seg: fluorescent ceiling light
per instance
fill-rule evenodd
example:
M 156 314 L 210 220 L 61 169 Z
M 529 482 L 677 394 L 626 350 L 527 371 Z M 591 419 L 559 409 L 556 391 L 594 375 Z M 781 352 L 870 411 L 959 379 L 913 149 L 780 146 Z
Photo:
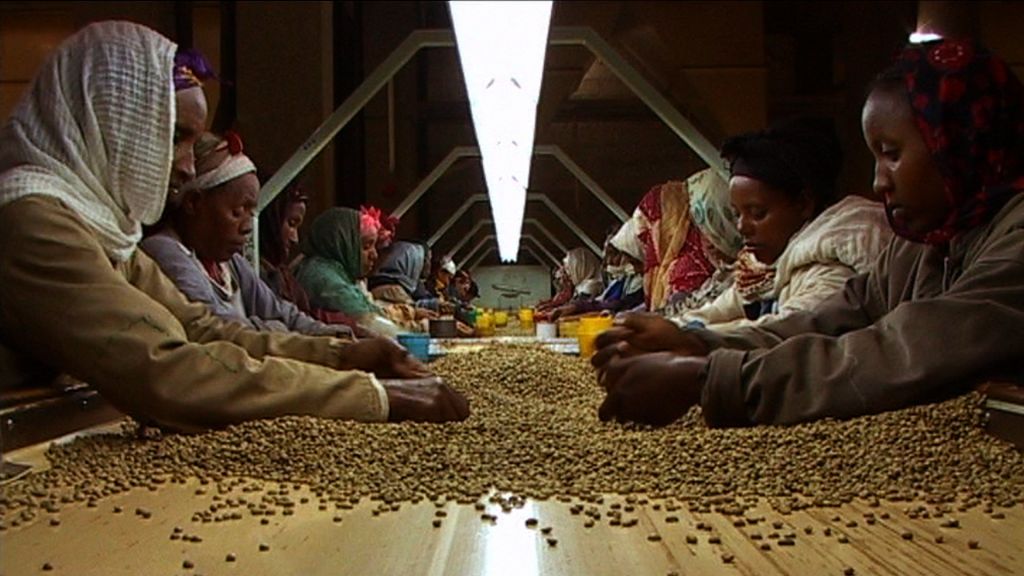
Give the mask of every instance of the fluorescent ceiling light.
M 909 38 L 909 42 L 917 44 L 940 40 L 943 38 L 939 35 L 931 32 L 915 32 L 910 34 Z
M 537 104 L 539 96 L 552 7 L 552 1 L 485 1 L 451 0 L 449 4 L 459 55 L 466 84 L 494 222 L 501 261 L 515 261 L 517 257 L 533 152 Z

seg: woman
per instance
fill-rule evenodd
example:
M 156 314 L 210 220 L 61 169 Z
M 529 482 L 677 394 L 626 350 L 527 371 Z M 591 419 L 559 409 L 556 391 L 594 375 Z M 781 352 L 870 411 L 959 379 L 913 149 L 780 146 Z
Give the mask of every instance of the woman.
M 908 47 L 872 87 L 861 114 L 864 138 L 875 159 L 874 189 L 884 200 L 888 219 L 897 236 L 869 273 L 852 278 L 842 291 L 811 312 L 799 312 L 779 321 L 722 334 L 704 330 L 681 330 L 651 317 L 633 316 L 598 339 L 600 350 L 593 359 L 607 392 L 600 416 L 663 424 L 672 421 L 698 401 L 710 425 L 787 424 L 823 418 L 846 418 L 944 399 L 992 379 L 1024 384 L 1024 358 L 1019 351 L 1024 329 L 1024 100 L 1020 83 L 1007 64 L 970 41 L 942 40 Z
M 415 308 L 414 316 L 417 321 L 436 317 L 436 313 L 451 314 L 454 307 L 445 300 L 443 291 L 438 295 L 427 290 L 423 281 L 430 279 L 432 274 L 430 252 L 429 247 L 424 243 L 405 241 L 397 241 L 392 243 L 380 261 L 375 273 L 370 276 L 367 285 L 377 303 Z
M 377 221 L 368 215 L 349 208 L 331 208 L 314 220 L 304 250 L 306 256 L 297 270 L 296 277 L 308 295 L 312 307 L 342 313 L 354 319 L 360 327 L 376 333 L 395 337 L 404 328 L 389 319 L 381 308 L 373 302 L 371 297 L 359 283 L 375 266 L 377 259 L 376 247 L 378 226 Z
M 431 260 L 430 272 L 424 284 L 427 292 L 429 295 L 442 301 L 448 300 L 448 290 L 453 278 L 457 271 L 456 265 L 452 259 L 448 256 L 438 257 Z
M 677 309 L 693 309 L 712 301 L 732 283 L 732 264 L 742 243 L 730 209 L 726 182 L 710 168 L 693 174 L 684 182 L 669 182 L 654 187 L 645 195 L 626 224 L 641 241 L 644 247 L 644 291 L 647 310 L 670 314 Z
M 462 269 L 456 271 L 450 284 L 447 290 L 449 299 L 461 307 L 467 308 L 472 307 L 472 301 L 479 296 L 479 289 L 471 274 L 466 269 Z
M 552 310 L 569 302 L 573 295 L 573 286 L 565 271 L 564 264 L 554 269 L 552 276 L 552 284 L 556 291 L 555 295 L 548 299 L 538 302 L 534 309 L 536 313 L 543 315 L 549 314 Z
M 309 315 L 312 311 L 305 292 L 295 279 L 291 270 L 292 260 L 299 242 L 299 231 L 306 214 L 308 198 L 300 186 L 294 185 L 284 190 L 261 212 L 259 222 L 260 266 L 260 277 L 264 282 L 278 297 L 293 303 L 303 312 Z
M 291 331 L 309 335 L 329 335 L 351 337 L 351 328 L 340 324 L 328 325 L 309 317 L 290 302 L 281 299 L 261 280 L 241 253 L 252 231 L 252 220 L 259 194 L 259 185 L 255 166 L 243 152 L 240 138 L 232 132 L 222 138 L 206 132 L 195 145 L 197 176 L 169 201 L 160 228 L 141 243 L 141 248 L 158 263 L 163 271 L 191 301 L 203 303 L 218 317 L 240 323 L 252 329 L 270 331 Z
M 137 246 L 143 224 L 154 224 L 161 214 L 169 189 L 178 189 L 194 177 L 193 147 L 206 122 L 206 102 L 200 83 L 211 75 L 194 53 L 177 53 L 174 43 L 144 26 L 125 22 L 100 22 L 85 27 L 54 50 L 0 132 L 0 381 L 45 383 L 61 372 L 91 385 L 118 409 L 148 423 L 189 430 L 229 425 L 247 420 L 300 414 L 365 421 L 463 418 L 469 413 L 463 398 L 435 379 L 412 382 L 377 380 L 389 377 L 423 377 L 429 373 L 395 344 L 382 339 L 347 344 L 332 338 L 256 332 L 212 316 L 205 306 L 189 302 Z
M 729 195 L 738 219 L 738 229 L 745 242 L 739 256 L 732 286 L 711 303 L 674 317 L 684 325 L 705 326 L 720 330 L 767 322 L 803 310 L 811 310 L 842 287 L 848 278 L 867 271 L 892 237 L 881 204 L 856 196 L 849 196 L 834 203 L 836 179 L 840 171 L 841 157 L 838 140 L 830 123 L 800 119 L 781 124 L 772 130 L 733 137 L 724 144 L 722 152 L 730 167 Z
M 604 291 L 595 299 L 572 302 L 555 309 L 551 314 L 551 320 L 577 315 L 608 311 L 614 313 L 631 310 L 644 304 L 643 267 L 643 246 L 631 227 L 623 225 L 611 235 L 605 245 L 605 273 L 610 281 Z
M 569 250 L 563 260 L 563 266 L 567 280 L 573 287 L 573 295 L 570 301 L 588 300 L 598 297 L 604 289 L 600 262 L 594 254 L 587 249 L 582 247 Z
M 378 238 L 376 248 L 379 255 L 384 254 L 394 241 L 400 220 L 396 216 L 384 214 L 378 207 L 372 206 L 361 206 L 360 212 L 379 223 Z
M 602 269 L 600 260 L 586 248 L 574 248 L 567 252 L 560 267 L 563 290 L 550 300 L 538 305 L 536 319 L 541 320 L 553 320 L 564 314 L 567 306 L 573 306 L 599 297 L 605 289 L 601 273 Z M 558 270 L 555 277 L 558 278 Z

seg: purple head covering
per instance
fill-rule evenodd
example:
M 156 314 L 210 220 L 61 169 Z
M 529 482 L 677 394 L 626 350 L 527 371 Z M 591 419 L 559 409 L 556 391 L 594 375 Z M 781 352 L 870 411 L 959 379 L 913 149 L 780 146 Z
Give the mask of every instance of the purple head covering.
M 206 58 L 197 49 L 180 49 L 175 53 L 173 75 L 175 91 L 196 87 L 201 87 L 206 80 L 216 78 L 213 68 Z

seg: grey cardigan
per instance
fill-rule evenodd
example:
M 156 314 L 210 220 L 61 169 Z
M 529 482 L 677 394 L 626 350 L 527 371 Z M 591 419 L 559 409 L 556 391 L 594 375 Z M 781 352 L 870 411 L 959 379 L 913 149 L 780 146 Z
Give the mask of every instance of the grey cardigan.
M 242 316 L 215 287 L 195 254 L 180 242 L 173 232 L 162 231 L 143 240 L 139 246 L 156 261 L 162 270 L 189 300 L 206 304 L 213 314 L 224 319 L 237 322 L 257 330 L 278 332 L 289 331 L 308 335 L 351 336 L 352 332 L 347 326 L 324 324 L 303 313 L 293 304 L 278 297 L 258 276 L 247 260 L 239 254 L 234 254 L 229 262 L 229 268 L 240 293 L 246 316 Z

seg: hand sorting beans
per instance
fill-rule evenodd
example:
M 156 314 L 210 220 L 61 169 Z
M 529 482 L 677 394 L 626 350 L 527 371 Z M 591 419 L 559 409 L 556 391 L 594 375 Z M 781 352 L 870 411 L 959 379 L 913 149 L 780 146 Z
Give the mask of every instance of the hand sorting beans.
M 437 373 L 472 402 L 475 410 L 466 421 L 434 425 L 407 423 L 370 425 L 300 416 L 253 422 L 196 435 L 164 435 L 156 439 L 140 439 L 135 434 L 92 436 L 49 448 L 53 468 L 0 488 L 0 515 L 7 519 L 71 496 L 74 501 L 97 500 L 116 493 L 194 477 L 215 483 L 228 478 L 309 484 L 311 490 L 340 504 L 371 497 L 388 504 L 446 497 L 471 503 L 494 489 L 534 498 L 566 496 L 593 502 L 602 494 L 639 494 L 688 502 L 694 510 L 740 514 L 763 498 L 782 511 L 862 500 L 923 500 L 930 503 L 1013 506 L 1021 497 L 1024 481 L 1024 457 L 1011 446 L 985 434 L 980 396 L 973 394 L 946 402 L 840 422 L 822 421 L 795 426 L 740 429 L 708 429 L 695 408 L 679 421 L 662 428 L 599 421 L 595 414 L 603 396 L 586 361 L 531 347 L 503 347 L 447 356 L 431 365 Z

